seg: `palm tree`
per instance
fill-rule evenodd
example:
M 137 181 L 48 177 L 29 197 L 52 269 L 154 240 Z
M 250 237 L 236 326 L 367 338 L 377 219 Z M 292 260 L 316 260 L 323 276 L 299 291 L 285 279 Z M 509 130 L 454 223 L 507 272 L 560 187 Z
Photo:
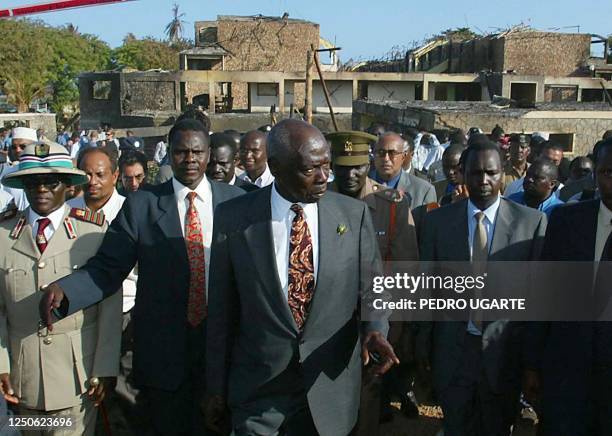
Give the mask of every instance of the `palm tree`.
M 184 12 L 179 14 L 179 6 L 175 3 L 172 9 L 173 19 L 166 25 L 165 32 L 169 40 L 174 43 L 181 39 L 183 31 L 183 23 L 185 23 L 181 18 L 185 16 Z

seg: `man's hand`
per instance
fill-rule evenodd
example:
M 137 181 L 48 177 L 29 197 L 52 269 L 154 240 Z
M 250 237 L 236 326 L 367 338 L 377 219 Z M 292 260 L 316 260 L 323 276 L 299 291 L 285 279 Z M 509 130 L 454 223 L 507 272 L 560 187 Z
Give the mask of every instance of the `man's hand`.
M 97 407 L 101 404 L 105 397 L 108 390 L 113 386 L 114 382 L 114 377 L 94 377 L 90 379 L 90 386 L 87 392 L 90 398 L 94 403 L 94 406 Z
M 52 324 L 54 320 L 53 310 L 59 308 L 64 297 L 64 293 L 61 287 L 54 283 L 47 287 L 39 305 L 40 318 L 49 331 L 53 330 Z
M 215 432 L 220 433 L 227 429 L 228 424 L 227 420 L 228 416 L 225 399 L 218 395 L 207 395 L 202 402 L 201 406 L 205 419 L 205 424 L 207 428 Z
M 19 399 L 14 395 L 14 391 L 11 384 L 10 380 L 10 376 L 8 373 L 0 374 L 0 391 L 4 397 L 6 401 L 13 404 L 19 404 Z
M 367 334 L 362 343 L 362 358 L 364 367 L 372 360 L 378 360 L 372 370 L 373 376 L 380 376 L 387 372 L 393 365 L 398 365 L 400 362 L 395 353 L 393 348 L 380 332 L 371 332 Z
M 526 369 L 523 373 L 523 384 L 522 388 L 523 394 L 526 400 L 531 404 L 536 404 L 538 398 L 540 386 L 540 380 L 537 371 L 533 370 Z
M 457 185 L 451 194 L 452 202 L 456 202 L 464 199 L 469 198 L 469 192 L 466 185 Z

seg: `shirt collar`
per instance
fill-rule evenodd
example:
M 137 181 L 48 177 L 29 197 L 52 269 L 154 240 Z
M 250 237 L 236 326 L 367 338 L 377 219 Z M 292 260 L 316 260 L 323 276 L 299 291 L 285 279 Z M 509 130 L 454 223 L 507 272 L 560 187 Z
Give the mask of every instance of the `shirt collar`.
M 606 205 L 602 202 L 604 201 L 600 201 L 600 206 L 598 214 L 598 221 L 602 224 L 608 226 L 612 225 L 611 223 L 612 217 L 612 211 L 606 207 Z
M 262 188 L 262 184 L 268 181 L 272 175 L 266 162 L 266 167 L 263 173 L 255 180 L 251 179 L 246 171 L 244 173 L 245 180 L 250 183 L 254 184 Z
M 184 201 L 188 193 L 194 191 L 197 195 L 203 202 L 207 197 L 207 193 L 210 192 L 210 184 L 205 175 L 196 188 L 192 190 L 184 185 L 175 178 L 173 176 L 172 181 L 175 197 L 178 202 Z
M 272 216 L 280 217 L 284 217 L 288 214 L 293 203 L 284 198 L 278 191 L 276 187 L 276 181 L 272 185 L 271 198 Z M 317 213 L 317 203 L 304 203 L 300 202 L 296 204 L 298 204 L 302 207 L 307 217 L 310 213 Z
M 379 175 L 377 171 L 375 174 L 375 180 L 380 183 L 386 186 L 391 188 L 396 189 L 397 186 L 402 174 L 403 170 L 400 170 L 398 174 L 394 177 L 387 181 L 384 181 Z
M 35 212 L 31 207 L 29 207 L 28 218 L 28 222 L 32 228 L 34 228 L 38 219 L 42 218 L 46 218 L 50 219 L 52 227 L 54 231 L 58 229 L 61 225 L 65 212 L 66 207 L 64 204 L 63 206 L 54 211 L 45 217 L 43 217 Z
M 495 219 L 501 200 L 501 196 L 498 195 L 496 201 L 490 206 L 486 209 L 481 212 L 483 212 L 490 223 L 494 223 Z M 477 213 L 482 211 L 471 201 L 472 200 L 468 200 L 468 206 L 467 210 L 468 214 L 468 219 L 472 219 Z
M 104 205 L 101 210 L 104 214 L 106 220 L 108 224 L 117 216 L 125 198 L 124 196 L 120 195 L 116 189 L 114 189 L 113 193 L 109 199 Z
M 235 185 L 236 181 L 237 178 L 235 174 L 234 174 L 232 178 L 229 182 L 228 184 L 231 185 Z

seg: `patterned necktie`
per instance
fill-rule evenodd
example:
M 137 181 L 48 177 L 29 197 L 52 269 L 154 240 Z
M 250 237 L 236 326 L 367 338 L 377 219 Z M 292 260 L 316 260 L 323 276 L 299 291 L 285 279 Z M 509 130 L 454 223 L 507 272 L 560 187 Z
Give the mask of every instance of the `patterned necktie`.
M 302 330 L 308 314 L 309 306 L 314 291 L 315 283 L 313 260 L 313 249 L 310 232 L 306 221 L 302 207 L 297 204 L 292 204 L 291 209 L 295 214 L 291 228 L 289 254 L 288 277 L 288 303 L 298 329 Z
M 205 317 L 207 312 L 205 290 L 205 256 L 203 240 L 203 232 L 201 223 L 195 203 L 196 192 L 190 192 L 187 196 L 189 203 L 186 216 L 185 225 L 185 238 L 190 270 L 190 274 L 187 318 L 189 323 L 194 327 L 200 324 Z
M 51 222 L 49 218 L 40 218 L 37 220 L 38 226 L 36 237 L 36 243 L 41 254 L 44 252 L 48 244 L 48 241 L 43 231 L 48 227 Z

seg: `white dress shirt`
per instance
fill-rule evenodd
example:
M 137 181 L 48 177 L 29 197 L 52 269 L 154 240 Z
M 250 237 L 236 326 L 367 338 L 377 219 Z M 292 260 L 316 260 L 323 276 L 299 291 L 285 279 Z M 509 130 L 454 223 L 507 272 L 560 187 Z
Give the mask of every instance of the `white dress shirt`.
M 13 197 L 7 192 L 3 190 L 0 189 L 0 213 L 5 212 L 9 204 L 13 201 Z
M 231 185 L 235 185 L 237 177 L 236 178 L 236 174 L 234 174 L 231 180 L 230 180 L 228 184 Z
M 491 244 L 493 237 L 496 217 L 501 200 L 499 195 L 497 199 L 493 204 L 483 211 L 482 212 L 486 215 L 483 221 L 487 234 L 487 249 L 490 253 Z M 472 257 L 473 249 L 473 242 L 475 231 L 477 224 L 476 214 L 481 211 L 468 199 L 467 213 L 468 227 L 468 239 L 470 254 L 470 258 Z
M 205 176 L 194 191 L 196 195 L 194 202 L 202 225 L 204 250 L 205 254 L 205 273 L 206 293 L 208 288 L 211 246 L 213 229 L 213 216 L 212 193 L 210 184 Z M 186 196 L 193 191 L 182 184 L 173 177 L 172 182 L 183 236 L 185 236 L 185 228 L 186 216 L 189 205 L 189 201 Z
M 274 177 L 270 171 L 267 163 L 265 170 L 255 181 L 251 180 L 246 171 L 237 176 L 243 180 L 253 184 L 261 188 L 269 185 L 274 182 Z
M 293 203 L 289 202 L 279 194 L 274 183 L 271 193 L 271 216 L 272 232 L 277 270 L 283 293 L 286 299 L 288 298 L 288 272 L 290 237 L 292 222 L 296 214 L 290 209 Z M 318 270 L 319 249 L 318 230 L 318 208 L 317 203 L 297 203 L 303 208 L 306 221 L 311 237 L 313 249 L 313 260 L 315 283 L 317 278 Z
M 43 232 L 48 242 L 50 241 L 55 231 L 61 227 L 65 211 L 65 207 L 61 207 L 44 217 L 38 214 L 31 208 L 29 209 L 27 217 L 28 224 L 32 227 L 32 236 L 35 242 L 36 240 L 36 234 L 37 234 L 39 225 L 38 220 L 41 218 L 47 218 L 50 220 L 50 224 L 45 228 Z
M 601 258 L 606 242 L 612 230 L 612 226 L 611 222 L 612 218 L 612 211 L 609 210 L 601 200 L 598 215 L 597 227 L 596 234 L 596 241 L 594 257 L 594 261 L 598 262 Z

